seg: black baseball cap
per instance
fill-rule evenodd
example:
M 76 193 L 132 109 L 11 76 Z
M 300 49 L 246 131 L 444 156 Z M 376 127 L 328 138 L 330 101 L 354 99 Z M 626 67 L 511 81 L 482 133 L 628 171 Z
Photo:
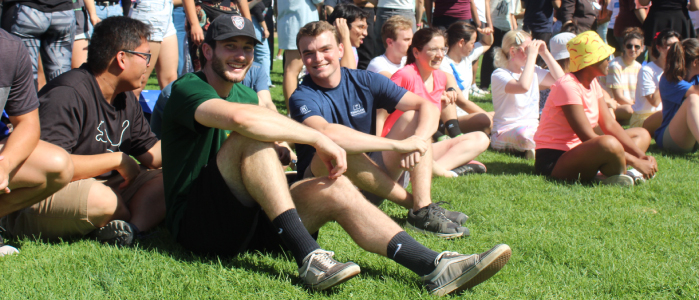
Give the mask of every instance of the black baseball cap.
M 246 36 L 252 38 L 256 43 L 261 44 L 261 43 L 256 36 L 252 21 L 237 14 L 229 15 L 223 14 L 225 15 L 221 15 L 211 22 L 206 33 L 205 40 L 206 43 L 214 40 L 219 41 L 238 36 Z

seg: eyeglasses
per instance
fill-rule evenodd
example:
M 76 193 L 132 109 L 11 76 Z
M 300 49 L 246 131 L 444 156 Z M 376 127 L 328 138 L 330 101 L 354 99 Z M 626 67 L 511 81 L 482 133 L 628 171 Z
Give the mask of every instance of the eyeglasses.
M 627 44 L 625 45 L 626 49 L 632 50 L 630 49 L 640 50 L 642 46 L 640 45 Z
M 448 48 L 446 47 L 442 48 L 431 48 L 426 50 L 426 53 L 430 55 L 438 54 L 438 51 L 441 51 L 442 54 L 446 55 L 447 53 Z
M 127 50 L 121 50 L 123 51 L 127 53 L 128 53 L 140 56 L 146 60 L 146 64 L 149 64 L 151 57 L 151 53 L 135 52 L 137 51 Z

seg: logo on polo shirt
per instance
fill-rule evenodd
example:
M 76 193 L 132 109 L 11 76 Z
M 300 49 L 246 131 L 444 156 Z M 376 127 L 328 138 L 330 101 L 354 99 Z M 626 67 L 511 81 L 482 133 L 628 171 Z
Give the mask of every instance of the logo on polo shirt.
M 310 109 L 305 105 L 303 105 L 300 109 L 300 113 L 304 115 L 310 112 Z
M 356 116 L 361 114 L 365 114 L 366 113 L 365 109 L 361 107 L 361 104 L 354 104 L 352 108 L 352 111 L 350 112 L 351 116 Z
M 233 23 L 238 29 L 242 30 L 244 27 L 245 23 L 243 17 L 239 16 L 236 15 L 231 17 Z

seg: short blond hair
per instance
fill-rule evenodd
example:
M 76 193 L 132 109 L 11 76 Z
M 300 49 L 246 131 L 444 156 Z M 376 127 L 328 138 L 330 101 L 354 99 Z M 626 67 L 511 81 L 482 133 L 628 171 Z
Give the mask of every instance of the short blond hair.
M 531 38 L 532 36 L 528 32 L 521 30 L 512 30 L 505 34 L 502 40 L 502 47 L 494 49 L 494 63 L 495 67 L 502 68 L 507 68 L 509 59 L 510 59 L 509 54 L 510 49 L 514 47 L 519 49 L 525 38 Z
M 296 37 L 296 42 L 297 48 L 300 53 L 299 43 L 300 39 L 304 37 L 316 37 L 320 35 L 325 32 L 331 32 L 335 37 L 335 39 L 339 46 L 341 40 L 339 34 L 333 25 L 325 21 L 314 21 L 316 22 L 311 22 L 303 26 L 298 33 Z
M 413 23 L 411 19 L 401 15 L 394 15 L 386 21 L 383 25 L 381 29 L 381 36 L 384 47 L 388 47 L 387 46 L 386 38 L 390 38 L 395 41 L 397 38 L 397 34 L 399 30 L 412 30 Z

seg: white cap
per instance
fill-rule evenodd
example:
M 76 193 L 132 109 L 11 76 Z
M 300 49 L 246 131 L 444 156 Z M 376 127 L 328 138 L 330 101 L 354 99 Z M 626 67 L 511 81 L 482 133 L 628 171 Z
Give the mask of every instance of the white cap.
M 549 43 L 551 51 L 550 51 L 555 60 L 560 60 L 571 57 L 565 45 L 572 39 L 576 37 L 576 35 L 568 32 L 564 32 L 556 35 L 550 39 Z

